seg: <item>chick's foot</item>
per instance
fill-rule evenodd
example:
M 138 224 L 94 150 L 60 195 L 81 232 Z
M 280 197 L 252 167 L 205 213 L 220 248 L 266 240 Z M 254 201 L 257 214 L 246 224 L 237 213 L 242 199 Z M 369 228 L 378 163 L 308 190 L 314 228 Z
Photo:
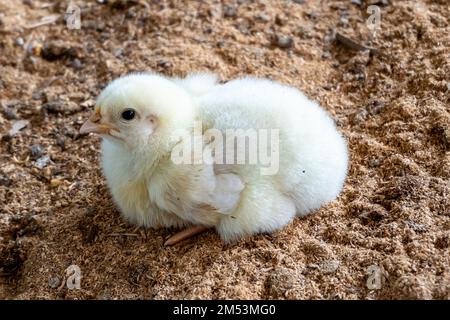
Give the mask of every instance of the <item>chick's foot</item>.
M 207 230 L 209 228 L 208 227 L 197 225 L 199 226 L 193 226 L 183 230 L 170 237 L 164 244 L 164 246 L 170 246 L 203 232 Z

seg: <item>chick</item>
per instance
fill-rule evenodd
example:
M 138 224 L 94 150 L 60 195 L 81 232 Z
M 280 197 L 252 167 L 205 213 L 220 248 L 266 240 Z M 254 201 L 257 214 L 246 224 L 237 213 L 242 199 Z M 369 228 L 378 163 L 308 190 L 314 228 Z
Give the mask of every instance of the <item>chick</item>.
M 245 78 L 218 85 L 216 75 L 198 74 L 182 79 L 144 73 L 125 76 L 110 83 L 98 97 L 94 113 L 80 129 L 82 133 L 94 132 L 102 135 L 102 168 L 112 195 L 124 217 L 133 223 L 148 227 L 167 227 L 188 228 L 169 239 L 165 245 L 170 245 L 213 226 L 225 242 L 230 242 L 255 233 L 274 232 L 287 224 L 296 216 L 303 216 L 336 198 L 341 190 L 347 173 L 348 159 L 346 142 L 326 112 L 296 89 L 264 79 Z M 258 144 L 263 153 L 279 156 L 267 168 L 267 163 L 237 163 L 236 158 L 241 150 L 234 144 L 220 143 L 205 134 L 211 130 L 224 134 L 225 140 L 232 141 L 226 134 L 233 129 L 248 132 L 276 131 L 276 144 L 270 146 Z M 174 162 L 174 154 L 189 145 L 193 151 L 187 162 Z M 196 123 L 201 123 L 200 135 L 192 135 L 196 130 Z M 249 145 L 245 145 L 244 155 L 250 155 Z M 201 157 L 194 151 L 200 143 Z M 231 163 L 227 157 L 233 150 Z M 258 142 L 265 140 L 258 136 Z

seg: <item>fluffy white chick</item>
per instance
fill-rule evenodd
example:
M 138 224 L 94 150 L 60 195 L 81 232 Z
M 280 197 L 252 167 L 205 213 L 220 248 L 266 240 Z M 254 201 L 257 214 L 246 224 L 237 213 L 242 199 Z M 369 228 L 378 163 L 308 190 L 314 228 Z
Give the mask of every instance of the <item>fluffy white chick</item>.
M 337 197 L 342 188 L 347 171 L 348 154 L 345 141 L 326 112 L 296 89 L 267 80 L 248 78 L 217 84 L 215 76 L 202 74 L 180 79 L 172 79 L 153 74 L 134 74 L 114 80 L 98 97 L 94 115 L 81 127 L 80 132 L 95 132 L 102 135 L 102 168 L 113 197 L 125 218 L 136 224 L 151 227 L 191 227 L 167 240 L 166 244 L 171 244 L 211 227 L 215 227 L 222 239 L 228 242 L 256 233 L 276 231 L 286 225 L 297 215 L 305 215 Z M 226 164 L 203 162 L 196 164 L 175 164 L 170 154 L 176 147 L 189 141 L 195 121 L 201 121 L 205 130 L 213 128 L 225 133 L 227 129 L 279 129 L 279 169 L 274 175 L 261 175 L 261 165 L 237 164 Z

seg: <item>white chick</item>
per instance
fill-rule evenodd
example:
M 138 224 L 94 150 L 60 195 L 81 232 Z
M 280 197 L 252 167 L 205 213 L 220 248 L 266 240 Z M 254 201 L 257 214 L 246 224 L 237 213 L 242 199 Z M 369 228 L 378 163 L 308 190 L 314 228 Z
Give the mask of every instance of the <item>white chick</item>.
M 218 85 L 214 75 L 200 74 L 181 79 L 171 79 L 155 74 L 132 74 L 113 81 L 98 97 L 94 115 L 80 128 L 81 133 L 96 132 L 102 136 L 102 168 L 111 192 L 124 217 L 133 223 L 148 227 L 190 227 L 170 238 L 165 244 L 170 245 L 213 226 L 225 242 L 231 242 L 252 234 L 272 232 L 285 226 L 296 216 L 303 216 L 336 198 L 341 191 L 347 173 L 348 159 L 346 142 L 326 112 L 295 88 L 262 79 L 245 78 Z M 203 143 L 201 150 L 207 150 L 206 154 L 217 153 L 214 143 L 204 137 L 191 141 L 196 121 L 201 121 L 203 134 L 211 128 L 225 134 L 229 129 L 278 130 L 278 148 L 271 146 L 263 151 L 272 155 L 277 151 L 279 156 L 270 163 L 271 170 L 267 170 L 267 163 L 222 163 L 216 159 L 196 162 L 199 156 L 194 154 L 194 163 L 176 163 L 173 158 L 174 150 L 183 146 Z M 230 150 L 225 147 L 220 150 L 227 154 Z

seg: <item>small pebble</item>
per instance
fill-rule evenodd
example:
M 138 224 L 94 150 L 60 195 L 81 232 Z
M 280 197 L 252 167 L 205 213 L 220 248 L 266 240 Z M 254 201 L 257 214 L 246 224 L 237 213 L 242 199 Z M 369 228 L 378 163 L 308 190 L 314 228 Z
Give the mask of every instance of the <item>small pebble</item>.
M 22 47 L 24 44 L 24 39 L 20 37 L 15 40 L 15 44 Z
M 58 179 L 51 179 L 50 183 L 52 187 L 57 187 L 61 185 L 62 184 L 62 180 Z
M 229 18 L 236 17 L 237 13 L 237 9 L 235 7 L 229 6 L 225 6 L 223 10 L 223 13 L 225 17 Z
M 64 103 L 61 101 L 50 101 L 52 102 L 48 102 L 43 105 L 42 108 L 50 112 L 55 112 L 53 113 L 60 112 L 63 110 L 62 104 Z
M 322 53 L 322 56 L 321 54 L 322 59 L 329 59 L 331 56 L 330 52 L 326 51 Z
M 379 101 L 375 101 L 373 104 L 368 107 L 368 111 L 371 115 L 375 115 L 380 113 L 384 107 L 386 105 L 383 102 Z
M 58 288 L 61 283 L 60 279 L 57 277 L 53 277 L 49 279 L 48 283 L 49 287 L 54 289 L 57 288 Z
M 47 155 L 45 155 L 36 160 L 36 163 L 34 165 L 36 168 L 41 169 L 45 168 L 48 164 L 49 160 L 50 162 L 50 157 Z
M 347 17 L 343 16 L 340 18 L 340 25 L 345 26 L 347 26 L 349 23 L 349 21 Z
M 0 175 L 0 186 L 3 186 L 8 187 L 12 184 L 12 180 L 4 175 Z
M 136 13 L 131 7 L 127 12 L 126 14 L 126 18 L 130 19 L 136 17 L 137 14 Z
M 271 17 L 267 14 L 262 12 L 263 13 L 259 13 L 256 18 L 261 21 L 264 22 L 269 22 L 271 21 Z
M 44 167 L 46 168 L 42 169 L 42 174 L 47 180 L 51 180 L 52 176 L 52 171 L 50 167 Z
M 321 272 L 325 274 L 328 274 L 336 272 L 339 267 L 340 263 L 340 262 L 336 260 L 331 260 L 333 261 L 327 261 L 321 264 L 319 268 L 320 268 Z
M 198 42 L 199 43 L 204 43 L 206 41 L 206 37 L 202 36 L 197 36 L 193 38 L 195 39 L 194 40 Z
M 160 67 L 166 68 L 170 68 L 172 65 L 169 61 L 165 60 L 160 60 L 157 62 L 157 66 Z
M 242 33 L 249 36 L 250 32 L 249 28 L 248 23 L 242 22 L 240 23 L 236 26 L 238 30 Z
M 57 145 L 61 147 L 64 151 L 65 148 L 66 140 L 66 138 L 62 136 L 58 136 L 56 140 Z
M 357 73 L 355 76 L 356 80 L 360 81 L 364 81 L 365 79 L 366 78 L 364 73 Z
M 10 108 L 11 107 L 6 107 L 3 112 L 4 117 L 8 120 L 14 120 L 18 118 L 17 114 L 14 109 Z
M 221 49 L 225 47 L 226 44 L 225 43 L 223 40 L 219 40 L 221 41 L 218 41 L 216 45 L 217 45 L 217 47 Z
M 68 127 L 64 128 L 64 130 L 63 135 L 64 133 L 64 135 L 73 139 L 75 139 L 77 138 L 79 133 L 77 129 L 76 131 L 73 127 Z
M 358 112 L 355 113 L 351 119 L 351 123 L 355 125 L 358 124 L 364 123 L 366 119 L 368 116 L 368 111 L 365 109 L 363 109 Z
M 27 120 L 18 120 L 14 122 L 11 128 L 8 132 L 8 135 L 12 137 L 13 136 L 19 132 L 21 130 L 26 127 L 29 123 L 29 121 Z
M 71 63 L 71 65 L 74 69 L 79 70 L 83 68 L 83 64 L 81 62 L 78 58 L 75 58 Z
M 33 93 L 31 98 L 34 100 L 42 100 L 43 96 L 44 98 L 44 93 L 42 92 L 36 92 L 34 93 Z
M 280 25 L 278 26 L 283 26 L 287 24 L 287 20 L 288 20 L 286 16 L 278 14 L 275 17 L 275 24 Z
M 372 167 L 378 167 L 380 164 L 380 160 L 378 159 L 373 159 L 369 161 L 369 166 Z
M 124 49 L 122 48 L 117 48 L 114 52 L 114 56 L 117 58 L 121 58 L 123 57 Z
M 293 47 L 294 43 L 293 39 L 290 37 L 283 35 L 276 35 L 273 40 L 272 43 L 276 46 L 283 49 L 288 49 Z
M 359 6 L 362 6 L 362 1 L 360 0 L 351 0 L 351 3 Z
M 37 159 L 41 157 L 43 153 L 43 149 L 42 148 L 39 144 L 35 144 L 31 146 L 30 149 L 32 159 Z
M 319 16 L 317 12 L 307 12 L 306 15 L 309 19 L 313 20 L 317 20 L 317 19 Z

